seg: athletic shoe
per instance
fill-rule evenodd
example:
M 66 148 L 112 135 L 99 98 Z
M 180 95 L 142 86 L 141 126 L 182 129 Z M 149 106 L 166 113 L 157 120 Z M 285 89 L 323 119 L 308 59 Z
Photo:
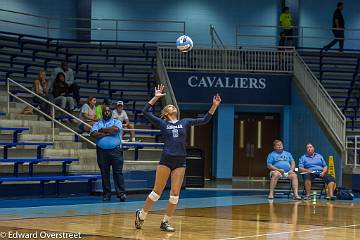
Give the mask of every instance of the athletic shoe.
M 141 220 L 140 217 L 140 210 L 139 208 L 136 212 L 135 225 L 136 229 L 141 229 L 144 222 L 144 220 Z
M 166 222 L 161 222 L 161 223 L 160 227 L 161 231 L 172 232 L 176 231 L 175 230 L 173 227 L 172 228 L 170 224 L 167 220 Z
M 299 196 L 295 196 L 294 195 L 293 200 L 301 200 L 303 199 Z
M 334 201 L 338 198 L 335 196 L 334 196 L 330 197 L 331 202 L 332 201 Z

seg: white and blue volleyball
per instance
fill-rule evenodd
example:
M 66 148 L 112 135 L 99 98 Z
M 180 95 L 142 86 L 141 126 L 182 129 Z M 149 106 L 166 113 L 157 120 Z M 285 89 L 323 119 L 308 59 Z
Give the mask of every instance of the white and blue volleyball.
M 189 36 L 183 35 L 178 38 L 177 37 L 176 43 L 177 49 L 182 52 L 189 52 L 193 47 L 193 43 L 192 39 Z

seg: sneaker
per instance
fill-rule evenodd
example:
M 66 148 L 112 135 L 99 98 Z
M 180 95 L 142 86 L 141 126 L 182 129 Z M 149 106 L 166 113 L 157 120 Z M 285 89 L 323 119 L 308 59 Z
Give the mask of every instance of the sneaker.
M 294 195 L 293 200 L 301 200 L 303 199 L 299 196 L 295 196 Z
M 136 212 L 135 225 L 136 229 L 141 229 L 144 222 L 144 220 L 141 220 L 140 217 L 140 210 L 139 208 Z
M 176 231 L 175 230 L 173 227 L 172 228 L 170 224 L 167 220 L 166 222 L 161 222 L 161 223 L 160 227 L 161 231 L 172 232 Z
M 329 200 L 333 201 L 337 200 L 337 197 L 335 196 L 333 196 L 329 198 L 331 199 Z

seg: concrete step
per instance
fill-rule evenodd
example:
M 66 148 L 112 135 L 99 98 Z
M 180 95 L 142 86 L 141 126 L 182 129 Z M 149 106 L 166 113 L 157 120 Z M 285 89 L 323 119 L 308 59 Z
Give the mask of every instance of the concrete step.
M 4 119 L 0 119 L 0 126 L 5 127 L 38 127 L 47 128 L 51 128 L 51 122 L 47 121 L 41 121 L 23 120 L 14 120 Z

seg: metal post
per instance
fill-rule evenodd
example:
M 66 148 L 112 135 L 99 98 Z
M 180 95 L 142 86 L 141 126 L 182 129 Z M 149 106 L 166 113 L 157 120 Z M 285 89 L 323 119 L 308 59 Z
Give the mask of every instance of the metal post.
M 115 30 L 116 38 L 116 45 L 118 45 L 118 41 L 117 43 L 118 39 L 118 20 L 114 21 L 116 22 L 116 32 Z
M 50 19 L 47 19 L 46 23 L 47 22 L 46 24 L 47 26 L 47 38 L 51 37 L 50 36 Z
M 52 107 L 52 141 L 54 144 L 55 140 L 55 109 L 53 105 Z
M 355 145 L 354 150 L 355 148 L 354 157 L 354 168 L 356 168 L 357 164 L 357 140 L 358 136 L 355 136 Z
M 10 110 L 10 87 L 9 86 L 10 82 L 8 78 L 7 81 L 7 91 L 8 95 L 7 108 L 7 114 L 9 114 Z

